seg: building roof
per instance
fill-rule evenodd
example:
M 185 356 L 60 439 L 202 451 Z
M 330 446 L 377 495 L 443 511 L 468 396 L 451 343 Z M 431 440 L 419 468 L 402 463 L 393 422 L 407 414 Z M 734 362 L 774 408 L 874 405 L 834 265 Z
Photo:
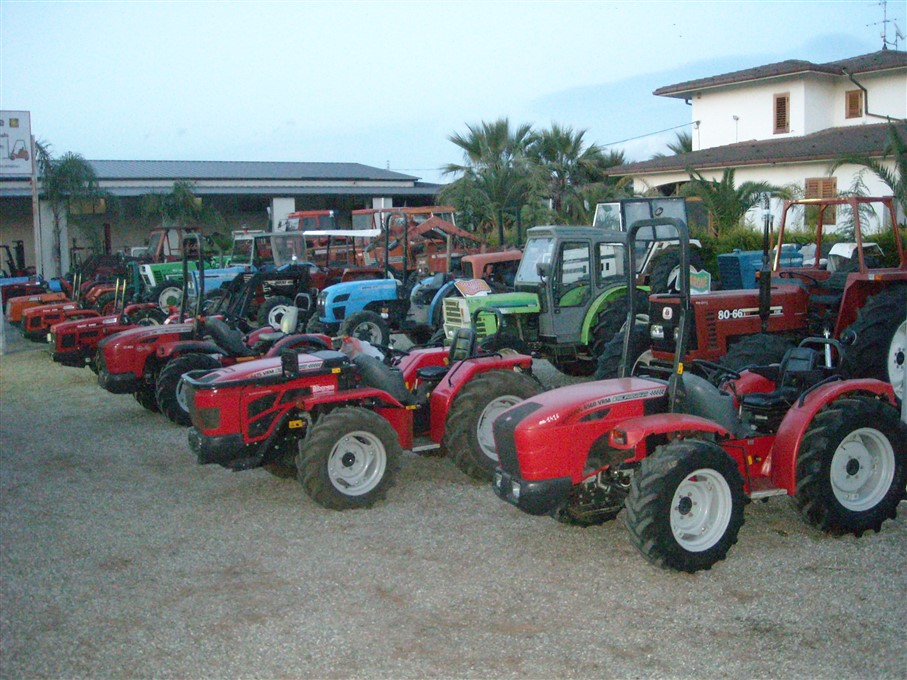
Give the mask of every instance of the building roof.
M 836 76 L 844 76 L 848 73 L 855 75 L 901 68 L 907 68 L 907 52 L 890 50 L 881 51 L 837 61 L 820 64 L 802 60 L 789 60 L 665 86 L 655 90 L 653 95 L 683 98 L 687 98 L 697 91 L 721 86 L 734 85 L 764 79 L 807 73 L 812 73 Z
M 607 173 L 611 175 L 639 175 L 684 170 L 688 168 L 703 169 L 793 163 L 808 161 L 833 161 L 843 155 L 850 154 L 878 157 L 883 154 L 889 132 L 889 123 L 831 128 L 808 135 L 759 141 L 753 140 L 613 167 Z M 895 123 L 901 138 L 907 140 L 907 123 Z
M 137 161 L 115 160 L 89 160 L 99 180 L 197 180 L 202 181 L 223 179 L 234 180 L 295 180 L 382 181 L 415 182 L 417 177 L 355 163 L 325 162 L 258 162 L 236 161 Z

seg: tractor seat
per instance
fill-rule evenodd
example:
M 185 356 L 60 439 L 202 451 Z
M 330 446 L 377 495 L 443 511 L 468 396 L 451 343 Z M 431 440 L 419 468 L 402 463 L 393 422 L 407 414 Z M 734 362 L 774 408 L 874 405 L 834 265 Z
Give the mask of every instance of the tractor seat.
M 448 364 L 444 366 L 435 366 L 419 368 L 416 373 L 419 378 L 427 382 L 437 381 L 444 377 L 452 366 L 457 362 L 467 359 L 476 355 L 476 333 L 471 327 L 459 327 L 453 337 L 448 354 Z
M 822 367 L 819 353 L 814 349 L 807 347 L 795 347 L 787 351 L 779 367 L 779 378 L 777 382 L 778 387 L 774 391 L 766 393 L 757 393 L 744 395 L 741 402 L 744 408 L 765 409 L 791 405 L 806 389 L 826 378 L 826 372 Z
M 360 354 L 353 358 L 353 362 L 359 370 L 362 382 L 366 385 L 386 392 L 403 405 L 411 405 L 415 403 L 414 396 L 406 387 L 402 372 L 397 368 L 389 366 L 375 357 L 365 354 Z
M 213 341 L 232 355 L 242 357 L 249 356 L 253 356 L 257 353 L 246 345 L 243 339 L 243 335 L 240 331 L 231 328 L 225 323 L 219 319 L 209 317 L 205 321 L 204 333 L 212 338 Z

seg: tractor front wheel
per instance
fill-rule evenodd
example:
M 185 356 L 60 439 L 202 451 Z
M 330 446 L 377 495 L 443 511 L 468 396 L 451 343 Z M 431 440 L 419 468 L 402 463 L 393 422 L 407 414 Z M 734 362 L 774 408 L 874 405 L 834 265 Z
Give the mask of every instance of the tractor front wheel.
M 137 402 L 144 408 L 155 413 L 160 411 L 156 396 L 154 383 L 142 380 L 133 395 Z
M 336 510 L 367 508 L 384 498 L 388 490 L 394 483 L 402 452 L 397 434 L 387 420 L 372 411 L 359 407 L 342 407 L 320 418 L 300 443 L 296 461 L 297 477 L 310 497 L 321 506 Z
M 373 345 L 390 346 L 390 332 L 387 322 L 378 314 L 369 310 L 364 310 L 351 315 L 341 324 L 339 335 L 344 336 L 349 336 L 367 341 Z
M 648 560 L 657 566 L 691 573 L 707 568 L 725 558 L 730 547 L 736 543 L 738 533 L 744 521 L 743 509 L 745 501 L 742 478 L 735 463 L 725 451 L 713 443 L 693 440 L 676 440 L 660 448 L 642 462 L 632 481 L 626 504 L 625 522 L 633 543 Z
M 187 426 L 191 424 L 185 384 L 182 380 L 182 375 L 187 372 L 197 370 L 211 370 L 222 366 L 218 360 L 208 355 L 202 354 L 186 354 L 169 361 L 159 374 L 157 380 L 156 393 L 158 406 L 163 414 L 176 424 Z
M 794 502 L 801 515 L 810 523 L 823 530 L 838 534 L 852 533 L 859 537 L 865 531 L 871 529 L 878 532 L 886 519 L 894 518 L 907 482 L 907 426 L 900 422 L 896 408 L 872 398 L 855 396 L 837 400 L 818 413 L 807 428 L 798 453 L 796 469 L 797 482 Z
M 147 296 L 148 300 L 158 305 L 162 311 L 169 315 L 171 307 L 179 307 L 181 303 L 183 295 L 183 290 L 181 282 L 164 282 L 151 289 Z
M 541 392 L 541 385 L 532 377 L 523 373 L 499 370 L 487 372 L 476 377 L 466 384 L 455 398 L 447 417 L 443 444 L 456 465 L 467 475 L 483 481 L 490 481 L 498 464 L 492 427 L 494 420 L 504 411 L 512 406 Z
M 280 330 L 283 317 L 289 309 L 295 306 L 293 300 L 285 296 L 274 296 L 266 300 L 259 309 L 257 315 L 257 322 L 260 327 L 270 326 L 273 330 Z

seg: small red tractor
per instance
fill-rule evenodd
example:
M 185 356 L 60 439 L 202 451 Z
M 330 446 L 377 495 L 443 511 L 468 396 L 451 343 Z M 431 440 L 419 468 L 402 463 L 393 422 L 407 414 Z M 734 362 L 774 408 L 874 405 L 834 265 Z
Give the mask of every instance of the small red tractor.
M 788 494 L 806 521 L 827 532 L 859 535 L 868 530 L 879 531 L 884 521 L 895 516 L 907 483 L 907 425 L 900 420 L 892 385 L 875 379 L 842 379 L 838 368 L 847 348 L 830 338 L 812 338 L 789 350 L 780 364 L 754 365 L 739 371 L 705 360 L 692 360 L 689 370 L 676 358 L 668 377 L 629 376 L 631 357 L 625 352 L 619 378 L 564 387 L 532 397 L 501 414 L 492 427 L 500 463 L 492 486 L 498 496 L 530 514 L 551 514 L 565 522 L 588 526 L 614 519 L 622 509 L 632 542 L 652 564 L 687 572 L 711 568 L 736 543 L 746 501 Z M 680 306 L 676 320 L 678 353 L 681 357 L 689 336 L 690 290 L 685 248 L 682 253 Z M 637 235 L 651 240 L 669 219 L 635 223 L 628 236 L 628 263 L 633 262 Z M 671 230 L 688 239 L 683 223 L 675 220 Z
M 491 424 L 499 413 L 542 389 L 531 373 L 532 358 L 517 354 L 477 354 L 474 331 L 461 328 L 450 347 L 415 348 L 407 352 L 380 347 L 380 360 L 368 342 L 346 336 L 339 351 L 284 351 L 280 360 L 266 359 L 208 372 L 192 372 L 183 377 L 191 409 L 190 445 L 202 464 L 215 463 L 236 471 L 262 466 L 277 476 L 296 476 L 310 497 L 324 507 L 340 510 L 369 507 L 382 498 L 394 481 L 403 448 L 419 453 L 443 447 L 462 471 L 475 478 L 489 481 L 497 462 L 493 446 Z

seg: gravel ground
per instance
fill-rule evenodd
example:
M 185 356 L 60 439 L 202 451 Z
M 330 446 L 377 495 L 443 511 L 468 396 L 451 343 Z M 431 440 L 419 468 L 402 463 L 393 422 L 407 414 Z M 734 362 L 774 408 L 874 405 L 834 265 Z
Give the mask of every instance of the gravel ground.
M 385 502 L 370 510 L 339 513 L 317 507 L 294 481 L 278 479 L 261 470 L 237 473 L 195 465 L 183 430 L 144 410 L 130 397 L 107 394 L 97 386 L 92 372 L 53 365 L 45 352 L 13 338 L 0 362 L 0 678 L 84 677 L 527 678 L 668 677 L 907 678 L 907 504 L 880 534 L 835 539 L 804 525 L 784 498 L 748 506 L 745 524 L 728 560 L 694 576 L 662 571 L 648 565 L 628 542 L 621 520 L 585 530 L 526 515 L 496 499 L 487 485 L 470 482 L 446 459 L 406 454 L 398 483 Z

